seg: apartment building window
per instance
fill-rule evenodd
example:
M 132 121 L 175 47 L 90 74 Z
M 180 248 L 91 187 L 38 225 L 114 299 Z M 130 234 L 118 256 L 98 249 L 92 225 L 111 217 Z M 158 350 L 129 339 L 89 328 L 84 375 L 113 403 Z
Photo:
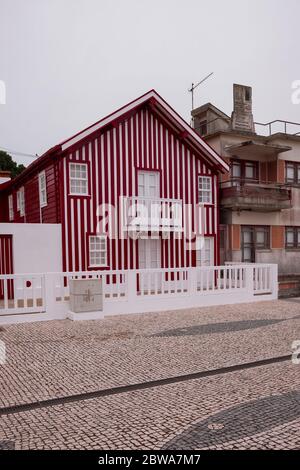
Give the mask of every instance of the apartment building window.
M 285 244 L 286 248 L 300 248 L 300 227 L 286 227 L 285 234 Z
M 70 189 L 70 195 L 88 195 L 88 165 L 85 163 L 70 163 L 69 166 Z
M 107 267 L 107 235 L 90 235 L 89 238 L 89 267 Z
M 9 195 L 8 198 L 9 214 L 9 219 L 11 222 L 14 218 L 14 214 L 13 201 L 13 195 Z
M 286 182 L 289 183 L 296 184 L 300 184 L 300 163 L 294 162 L 286 162 Z
M 245 88 L 245 101 L 251 101 L 251 89 L 249 88 Z
M 256 239 L 256 249 L 269 249 L 270 247 L 270 227 L 255 227 Z
M 258 162 L 248 161 L 241 161 L 233 160 L 231 166 L 231 175 L 232 179 L 250 181 L 254 181 L 258 179 Z
M 207 120 L 202 120 L 204 121 L 200 121 L 199 126 L 199 132 L 200 136 L 206 135 L 208 130 L 207 124 Z
M 198 179 L 198 202 L 202 204 L 212 204 L 212 177 L 208 176 L 199 176 Z
M 245 262 L 252 263 L 256 261 L 256 250 L 270 249 L 270 226 L 243 226 L 242 229 L 241 247 L 242 251 L 242 261 Z
M 25 198 L 24 187 L 23 187 L 19 189 L 17 193 L 17 209 L 20 213 L 20 216 L 24 216 L 25 214 Z
M 43 171 L 39 173 L 39 196 L 40 206 L 41 208 L 46 206 L 47 204 L 47 195 L 46 180 L 46 176 L 45 171 Z

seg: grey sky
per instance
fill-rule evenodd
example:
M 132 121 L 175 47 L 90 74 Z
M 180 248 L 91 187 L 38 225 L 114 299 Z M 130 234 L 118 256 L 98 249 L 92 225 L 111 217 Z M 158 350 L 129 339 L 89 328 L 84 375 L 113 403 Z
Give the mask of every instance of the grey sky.
M 300 27 L 300 0 L 275 1 L 271 0 L 187 0 L 183 1 L 173 0 L 0 0 L 0 80 L 5 80 L 7 91 L 7 105 L 0 105 L 0 146 L 28 153 L 40 153 L 153 87 L 188 121 L 192 99 L 187 91 L 191 83 L 214 71 L 215 75 L 195 92 L 195 106 L 210 101 L 228 113 L 232 111 L 232 82 L 253 86 L 254 119 L 261 122 L 280 118 L 300 122 L 300 106 L 291 103 L 291 83 L 300 78 Z M 16 157 L 16 161 L 28 163 L 32 160 Z

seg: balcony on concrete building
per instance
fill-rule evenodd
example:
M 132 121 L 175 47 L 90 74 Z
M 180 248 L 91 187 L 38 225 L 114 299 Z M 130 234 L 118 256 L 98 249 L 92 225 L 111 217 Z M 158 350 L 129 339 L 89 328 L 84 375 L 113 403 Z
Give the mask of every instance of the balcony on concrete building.
M 221 207 L 224 209 L 228 209 L 233 211 L 248 210 L 259 212 L 273 212 L 280 211 L 284 209 L 290 209 L 292 206 L 291 190 L 284 185 L 271 183 L 249 182 L 245 182 L 241 180 L 234 179 L 221 183 Z

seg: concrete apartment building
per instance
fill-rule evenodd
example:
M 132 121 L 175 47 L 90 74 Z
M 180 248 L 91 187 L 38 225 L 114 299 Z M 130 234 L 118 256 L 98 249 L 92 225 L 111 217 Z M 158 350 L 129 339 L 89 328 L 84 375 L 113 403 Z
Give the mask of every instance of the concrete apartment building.
M 300 124 L 284 121 L 274 121 L 266 124 L 254 123 L 252 111 L 252 88 L 234 84 L 233 89 L 233 111 L 230 117 L 212 104 L 208 103 L 192 111 L 193 125 L 195 129 L 230 165 L 230 173 L 222 176 L 220 181 L 221 225 L 220 243 L 221 249 L 221 264 L 227 261 L 240 262 L 278 263 L 280 275 L 300 275 Z

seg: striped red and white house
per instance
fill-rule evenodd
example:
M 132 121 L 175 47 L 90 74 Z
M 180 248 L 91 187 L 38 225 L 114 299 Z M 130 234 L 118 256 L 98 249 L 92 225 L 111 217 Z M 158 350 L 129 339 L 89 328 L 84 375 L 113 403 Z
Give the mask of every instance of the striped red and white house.
M 60 223 L 62 227 L 63 265 L 61 270 L 70 272 L 101 269 L 120 270 L 156 267 L 166 268 L 189 267 L 207 263 L 219 264 L 218 175 L 228 171 L 228 165 L 163 99 L 156 91 L 152 90 L 67 140 L 55 146 L 34 162 L 17 178 L 0 186 L 1 222 L 36 223 Z M 174 203 L 182 212 L 182 226 L 162 223 L 154 230 L 132 224 L 117 227 L 116 237 L 98 233 L 99 223 L 102 219 L 104 205 L 112 205 L 116 210 L 118 223 L 124 201 L 131 201 L 133 209 L 139 201 L 150 200 L 165 209 Z M 198 215 L 203 232 L 205 243 L 200 246 L 186 242 L 185 235 L 188 225 L 197 237 Z

